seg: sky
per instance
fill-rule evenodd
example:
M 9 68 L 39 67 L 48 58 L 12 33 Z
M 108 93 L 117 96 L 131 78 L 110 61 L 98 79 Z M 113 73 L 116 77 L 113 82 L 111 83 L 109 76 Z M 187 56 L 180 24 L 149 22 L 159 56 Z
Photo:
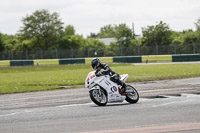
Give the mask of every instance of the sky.
M 56 12 L 60 15 L 61 20 L 64 24 L 64 26 L 73 25 L 75 29 L 77 34 L 85 36 L 85 37 L 91 33 L 98 33 L 100 30 L 100 28 L 109 24 L 119 24 L 126 23 L 131 29 L 134 22 L 134 29 L 136 34 L 141 34 L 143 28 L 148 26 L 155 25 L 162 21 L 168 24 L 171 29 L 177 31 L 181 31 L 189 29 L 195 30 L 195 23 L 200 17 L 200 0 L 0 0 L 0 32 L 6 34 L 16 34 L 20 29 L 23 25 L 21 20 L 28 15 L 30 15 L 37 10 L 46 9 L 51 13 Z

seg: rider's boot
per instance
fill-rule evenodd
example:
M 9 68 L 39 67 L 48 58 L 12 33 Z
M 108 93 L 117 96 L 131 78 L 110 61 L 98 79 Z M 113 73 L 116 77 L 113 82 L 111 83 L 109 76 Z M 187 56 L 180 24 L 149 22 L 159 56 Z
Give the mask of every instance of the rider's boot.
M 125 93 L 126 91 L 126 85 L 127 84 L 123 83 L 122 88 L 122 92 Z
M 123 81 L 119 80 L 119 84 L 123 87 L 121 87 L 122 91 L 122 93 L 125 93 L 126 89 L 126 85 Z

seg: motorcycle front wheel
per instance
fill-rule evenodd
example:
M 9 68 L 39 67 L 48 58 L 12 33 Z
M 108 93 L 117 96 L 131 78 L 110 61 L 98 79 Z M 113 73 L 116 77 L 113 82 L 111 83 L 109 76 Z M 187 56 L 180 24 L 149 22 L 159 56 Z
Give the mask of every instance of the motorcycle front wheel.
M 90 93 L 90 97 L 92 101 L 96 104 L 100 106 L 105 106 L 106 105 L 108 101 L 107 102 L 107 97 L 104 91 L 100 89 L 101 90 L 98 89 L 94 89 L 96 90 L 91 90 Z
M 125 100 L 130 103 L 137 103 L 139 99 L 139 95 L 136 89 L 133 87 L 129 85 L 127 85 L 126 89 L 131 91 L 133 92 L 129 92 L 126 96 L 126 99 Z

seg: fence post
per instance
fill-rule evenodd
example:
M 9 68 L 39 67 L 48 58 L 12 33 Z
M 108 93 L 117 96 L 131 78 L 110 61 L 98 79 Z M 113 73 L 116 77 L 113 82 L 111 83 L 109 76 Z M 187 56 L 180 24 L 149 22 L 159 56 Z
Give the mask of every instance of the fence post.
M 175 51 L 174 51 L 176 55 L 176 43 L 174 43 Z
M 106 48 L 104 48 L 104 58 L 106 55 Z
M 28 52 L 26 48 L 26 59 L 28 59 Z
M 56 47 L 55 50 L 56 57 L 58 60 L 58 51 Z
M 72 59 L 74 57 L 73 54 L 74 56 L 73 52 L 73 48 L 71 47 L 70 46 L 71 50 L 71 55 Z
M 87 48 L 87 53 L 89 58 L 89 48 Z
M 140 46 L 136 46 L 138 47 L 138 55 L 140 55 Z
M 43 58 L 43 51 L 40 47 L 41 57 L 42 60 Z
M 156 43 L 156 55 L 158 55 L 158 45 Z
M 196 52 L 194 51 L 196 51 L 195 47 L 195 43 L 192 41 L 193 47 L 193 51 L 194 55 Z
M 13 60 L 13 50 L 11 50 L 11 60 Z

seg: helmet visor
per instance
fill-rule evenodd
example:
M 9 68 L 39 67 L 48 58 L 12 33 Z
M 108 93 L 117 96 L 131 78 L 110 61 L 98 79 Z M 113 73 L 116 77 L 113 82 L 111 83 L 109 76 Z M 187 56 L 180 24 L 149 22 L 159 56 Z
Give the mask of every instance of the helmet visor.
M 93 61 L 95 62 L 92 62 L 92 66 L 94 70 L 96 70 L 98 66 L 99 63 L 97 61 Z

